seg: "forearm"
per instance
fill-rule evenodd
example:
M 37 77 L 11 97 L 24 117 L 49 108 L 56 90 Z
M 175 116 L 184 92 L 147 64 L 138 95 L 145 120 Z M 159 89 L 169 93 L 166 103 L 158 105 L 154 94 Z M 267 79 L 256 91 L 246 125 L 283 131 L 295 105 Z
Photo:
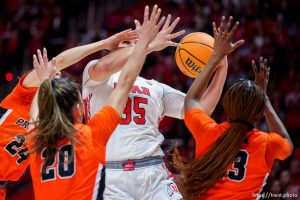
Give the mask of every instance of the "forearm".
M 265 110 L 264 115 L 266 119 L 270 132 L 276 133 L 283 137 L 284 138 L 288 140 L 293 150 L 293 145 L 290 137 L 285 127 L 280 119 L 273 108 L 269 100 L 267 98 L 266 106 Z
M 210 116 L 213 112 L 221 96 L 225 81 L 226 81 L 226 79 L 228 68 L 228 63 L 226 62 L 225 66 L 219 66 L 216 71 L 212 81 L 211 82 L 209 86 L 206 90 L 203 96 L 201 97 L 200 102 L 202 108 L 205 113 Z
M 133 53 L 134 46 L 130 46 L 132 47 L 128 47 L 120 49 L 109 54 L 100 59 L 99 62 L 90 68 L 89 73 L 90 77 L 94 80 L 98 81 L 102 81 L 106 79 L 110 75 L 119 71 L 123 68 L 125 64 Z
M 221 58 L 218 57 L 220 56 L 215 56 L 213 55 L 209 60 L 204 69 L 194 81 L 192 85 L 188 91 L 187 95 L 185 99 L 185 112 L 189 109 L 193 107 L 200 107 L 199 101 L 202 97 L 207 87 L 208 83 L 209 80 Z M 203 110 L 202 106 L 201 107 Z
M 102 40 L 97 42 L 85 45 L 72 48 L 65 51 L 53 58 L 53 60 L 57 69 L 57 70 L 61 70 L 80 61 L 82 59 L 91 54 L 106 48 L 106 44 L 104 40 Z
M 131 54 L 132 54 L 129 58 L 127 63 L 125 65 L 120 76 L 120 80 L 119 83 L 122 82 L 120 83 L 124 82 L 126 84 L 133 84 L 136 78 L 140 72 L 141 70 L 147 54 L 146 52 L 147 50 L 147 46 L 143 43 L 141 44 L 140 44 L 134 48 Z
M 136 46 L 133 51 L 131 56 L 130 56 L 123 69 L 119 78 L 119 80 L 116 88 L 111 95 L 107 100 L 108 104 L 115 108 L 119 114 L 123 114 L 122 113 L 126 104 L 129 92 L 133 86 L 134 82 L 141 70 L 146 57 L 147 46 L 142 43 Z
M 35 95 L 32 102 L 29 115 L 30 115 L 30 125 L 28 130 L 30 131 L 30 130 L 34 128 L 34 127 L 33 123 L 37 121 L 38 119 L 39 110 L 38 107 L 38 96 L 39 90 L 38 90 Z

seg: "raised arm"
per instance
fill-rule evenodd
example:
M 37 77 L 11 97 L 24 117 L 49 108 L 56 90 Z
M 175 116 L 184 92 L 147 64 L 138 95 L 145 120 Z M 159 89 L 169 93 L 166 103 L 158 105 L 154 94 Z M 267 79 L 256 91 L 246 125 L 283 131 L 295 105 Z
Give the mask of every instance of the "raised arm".
M 35 54 L 33 57 L 33 63 L 34 71 L 37 77 L 38 81 L 42 83 L 46 79 L 55 77 L 56 73 L 55 67 L 53 63 L 48 61 L 47 53 L 46 49 L 44 49 L 43 54 L 43 56 L 39 50 L 37 53 L 37 57 Z M 34 125 L 31 123 L 37 121 L 39 111 L 38 106 L 38 95 L 39 91 L 37 91 L 33 99 L 31 106 L 29 115 L 30 117 L 30 122 L 29 131 L 34 128 Z
M 133 53 L 134 46 L 129 46 L 131 47 L 122 48 L 110 53 L 102 58 L 96 63 L 89 68 L 89 75 L 93 80 L 98 81 L 103 81 L 107 79 L 110 75 L 122 69 L 129 58 Z M 153 41 L 149 45 L 147 52 L 148 54 L 154 51 L 159 51 L 169 46 L 176 46 L 177 44 L 171 40 L 175 39 L 186 32 L 184 30 L 174 33 L 172 33 L 180 20 L 181 19 L 177 17 L 171 24 L 171 15 L 169 14 L 164 25 Z M 139 34 L 141 26 L 139 21 L 135 19 L 136 28 L 136 32 Z M 144 38 L 140 36 L 138 40 L 143 40 Z
M 257 68 L 254 60 L 252 60 L 252 66 L 255 77 L 255 83 L 261 87 L 264 91 L 266 95 L 266 106 L 264 114 L 267 123 L 269 128 L 270 132 L 279 134 L 279 135 L 287 140 L 291 146 L 292 150 L 293 148 L 293 144 L 289 135 L 284 125 L 276 113 L 268 97 L 267 96 L 267 90 L 269 77 L 270 73 L 270 69 L 267 65 L 267 59 L 263 59 L 263 57 L 260 57 L 259 64 L 259 71 Z
M 122 32 L 116 34 L 106 39 L 93 43 L 72 48 L 62 52 L 55 57 L 50 61 L 55 67 L 57 71 L 59 71 L 76 63 L 85 57 L 91 54 L 104 49 L 113 50 L 115 50 L 123 41 L 132 40 L 136 39 L 136 33 L 129 29 Z M 32 72 L 27 75 L 23 82 L 23 86 L 26 87 L 37 87 L 40 83 L 40 82 L 36 73 L 34 69 Z M 48 55 L 45 49 L 44 47 L 43 54 L 44 55 Z M 38 49 L 37 54 L 41 53 L 40 49 L 39 51 Z
M 127 101 L 129 92 L 132 88 L 134 82 L 141 70 L 147 54 L 149 50 L 148 47 L 150 42 L 154 39 L 163 23 L 164 17 L 159 21 L 161 11 L 156 4 L 152 11 L 151 15 L 149 20 L 149 7 L 147 6 L 145 7 L 144 16 L 144 21 L 140 29 L 139 34 L 140 39 L 135 46 L 131 55 L 125 65 L 122 71 L 117 85 L 115 89 L 109 97 L 107 101 L 107 105 L 109 105 L 115 109 L 120 115 L 122 114 Z
M 217 30 L 215 22 L 213 22 L 214 42 L 214 48 L 213 53 L 211 57 L 206 65 L 204 69 L 199 75 L 193 83 L 189 90 L 185 99 L 185 112 L 192 108 L 199 108 L 203 109 L 203 105 L 198 100 L 201 99 L 207 88 L 208 82 L 211 76 L 215 70 L 218 64 L 224 56 L 229 54 L 241 45 L 245 41 L 240 40 L 233 44 L 230 41 L 230 39 L 236 30 L 239 24 L 238 21 L 231 29 L 231 24 L 233 20 L 231 16 L 226 24 L 224 15 L 222 18 L 220 27 Z
M 227 56 L 225 56 L 218 65 L 214 76 L 211 82 L 200 100 L 200 103 L 204 112 L 208 115 L 210 116 L 213 112 L 221 96 L 222 92 L 226 79 L 227 75 L 228 65 Z

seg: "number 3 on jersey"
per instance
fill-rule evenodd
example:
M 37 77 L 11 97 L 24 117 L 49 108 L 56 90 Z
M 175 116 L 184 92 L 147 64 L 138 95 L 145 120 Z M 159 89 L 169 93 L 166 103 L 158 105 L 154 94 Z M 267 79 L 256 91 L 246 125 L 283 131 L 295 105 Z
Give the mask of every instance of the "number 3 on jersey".
M 138 125 L 144 125 L 146 122 L 145 113 L 145 109 L 140 106 L 143 104 L 148 104 L 148 99 L 146 98 L 138 97 L 134 97 L 133 100 L 130 98 L 129 97 L 126 106 L 122 115 L 122 118 L 120 124 L 125 125 L 126 125 L 130 124 L 132 120 Z M 133 111 L 137 116 L 132 117 L 133 113 L 132 115 Z
M 240 150 L 237 154 L 233 163 L 233 170 L 228 170 L 227 178 L 233 181 L 239 182 L 243 180 L 244 180 L 246 173 L 246 169 L 248 161 L 249 155 L 247 151 L 245 150 Z

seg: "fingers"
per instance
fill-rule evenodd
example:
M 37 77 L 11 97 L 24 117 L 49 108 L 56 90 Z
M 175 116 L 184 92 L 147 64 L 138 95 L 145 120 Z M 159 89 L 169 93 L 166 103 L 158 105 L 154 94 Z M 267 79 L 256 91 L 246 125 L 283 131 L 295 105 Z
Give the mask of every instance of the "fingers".
M 156 24 L 157 24 L 158 21 L 161 14 L 161 9 L 159 8 L 155 15 L 153 19 L 153 23 Z M 163 24 L 162 22 L 161 26 Z M 164 19 L 163 18 L 163 20 L 164 20 Z
M 224 33 L 227 34 L 229 31 L 230 30 L 233 19 L 233 18 L 234 17 L 230 16 L 225 29 Z
M 152 12 L 150 16 L 150 21 L 153 21 L 156 16 L 158 8 L 158 7 L 159 6 L 155 5 L 152 10 Z
M 33 58 L 33 64 L 34 68 L 37 68 L 39 65 L 38 60 L 36 55 L 34 53 Z
M 268 67 L 267 70 L 266 76 L 267 80 L 269 80 L 270 72 L 270 67 Z
M 237 29 L 239 25 L 239 22 L 237 21 L 229 33 L 229 37 L 230 37 L 234 34 Z
M 177 47 L 181 45 L 180 43 L 176 43 L 176 42 L 169 41 L 168 44 L 168 46 Z
M 219 29 L 219 33 L 223 32 L 225 29 L 225 16 L 223 16 L 222 15 L 221 22 Z
M 232 50 L 229 52 L 232 52 L 241 46 L 244 42 L 244 40 L 240 40 L 238 41 L 233 44 L 232 45 Z
M 264 59 L 263 64 L 264 73 L 264 77 L 267 77 L 268 70 L 267 63 L 267 59 Z
M 263 57 L 260 57 L 259 59 L 260 73 L 261 73 L 264 78 L 266 74 L 266 69 L 264 65 L 264 61 Z
M 137 35 L 136 31 L 130 31 L 124 36 L 124 40 L 132 40 L 137 39 L 138 35 Z
M 169 27 L 171 19 L 171 15 L 169 13 L 167 17 L 167 18 L 163 27 L 162 30 L 165 30 Z
M 185 32 L 185 30 L 180 30 L 182 31 L 179 31 L 175 33 L 169 35 L 168 39 L 170 39 L 170 40 L 178 37 L 184 34 Z
M 42 55 L 40 50 L 38 48 L 37 53 L 39 65 L 40 64 L 44 66 L 44 63 Z
M 252 67 L 254 74 L 258 73 L 258 70 L 256 64 L 254 60 L 252 60 Z
M 264 66 L 266 69 L 267 72 L 267 59 L 264 59 Z
M 157 25 L 157 28 L 160 29 L 163 24 L 165 20 L 165 16 L 163 16 Z
M 119 35 L 123 35 L 128 33 L 132 31 L 131 27 L 130 29 L 127 29 L 123 31 L 119 32 Z
M 214 36 L 215 38 L 218 34 L 217 28 L 216 27 L 216 23 L 214 22 L 212 24 L 213 26 L 213 30 Z
M 136 30 L 140 29 L 141 25 L 139 21 L 140 20 L 135 19 L 134 21 L 135 25 L 136 29 L 135 27 Z
M 255 63 L 253 59 L 252 62 L 252 66 L 255 65 L 255 71 L 253 72 L 257 73 L 260 73 L 262 77 L 267 78 L 268 80 L 270 72 L 270 67 L 267 66 L 267 59 L 265 59 L 262 57 L 260 57 L 259 60 L 259 71 L 258 68 L 257 68 Z
M 213 22 L 213 29 L 214 35 L 219 34 L 221 34 L 222 39 L 223 38 L 227 36 L 227 37 L 231 37 L 235 32 L 237 29 L 239 25 L 239 24 L 238 20 L 232 28 L 231 27 L 233 21 L 233 17 L 231 16 L 230 16 L 226 25 L 225 27 L 226 20 L 225 16 L 222 16 L 220 27 L 217 28 L 214 24 Z
M 49 64 L 48 63 L 47 51 L 46 48 L 43 48 L 43 60 L 45 65 Z
M 144 22 L 143 20 L 144 23 L 149 21 L 149 8 L 148 4 L 145 8 L 144 13 Z
M 171 33 L 174 29 L 180 20 L 180 19 L 178 16 L 173 22 L 169 28 L 167 29 L 167 33 Z

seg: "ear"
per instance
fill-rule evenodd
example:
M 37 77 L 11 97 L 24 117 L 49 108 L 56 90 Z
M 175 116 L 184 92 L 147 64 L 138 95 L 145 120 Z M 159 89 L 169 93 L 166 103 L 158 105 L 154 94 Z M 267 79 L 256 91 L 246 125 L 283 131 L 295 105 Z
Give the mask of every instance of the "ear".
M 77 123 L 82 123 L 83 115 L 83 111 L 82 107 L 80 103 L 76 103 L 74 106 L 73 110 L 73 114 L 74 122 Z

